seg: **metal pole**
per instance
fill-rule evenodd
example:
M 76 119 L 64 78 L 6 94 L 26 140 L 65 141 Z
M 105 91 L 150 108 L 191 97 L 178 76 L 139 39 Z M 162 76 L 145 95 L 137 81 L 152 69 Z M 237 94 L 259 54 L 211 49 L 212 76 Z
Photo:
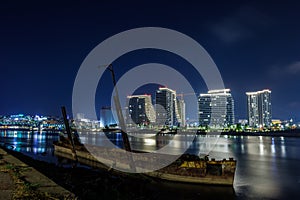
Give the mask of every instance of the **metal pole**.
M 117 91 L 115 76 L 114 71 L 112 65 L 109 65 L 109 68 L 108 68 L 111 72 L 114 86 L 115 92 L 114 101 L 116 106 L 116 110 L 119 122 L 120 127 L 121 129 L 122 137 L 124 144 L 125 150 L 131 152 L 131 149 L 127 133 L 126 132 L 126 127 L 122 111 L 119 98 L 118 89 Z
M 122 111 L 120 103 L 118 91 L 116 85 L 115 75 L 114 73 L 113 66 L 110 64 L 108 67 L 108 68 L 111 72 L 113 83 L 115 91 L 114 101 L 116 106 L 116 110 L 119 122 L 119 125 L 121 129 L 121 133 L 125 150 L 129 152 L 132 152 L 130 144 L 127 133 L 126 132 L 126 127 Z M 129 156 L 130 166 L 132 170 L 136 171 L 136 169 L 135 164 L 134 164 L 132 155 L 131 154 L 127 156 Z

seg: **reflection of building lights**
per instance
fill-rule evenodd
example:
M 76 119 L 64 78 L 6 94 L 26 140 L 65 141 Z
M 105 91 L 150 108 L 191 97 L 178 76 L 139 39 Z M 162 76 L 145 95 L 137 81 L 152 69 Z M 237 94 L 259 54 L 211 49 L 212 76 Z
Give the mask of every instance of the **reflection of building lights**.
M 282 135 L 280 138 L 281 141 L 284 141 L 284 137 Z
M 276 152 L 275 144 L 272 144 L 271 147 L 271 151 L 274 155 Z
M 263 144 L 259 144 L 259 153 L 260 155 L 264 155 L 264 145 Z
M 241 151 L 244 155 L 245 152 L 244 148 L 244 144 L 241 144 Z
M 144 139 L 144 141 L 145 145 L 150 146 L 157 144 L 156 143 L 155 139 L 151 139 L 148 138 Z
M 176 140 L 172 140 L 169 145 L 176 148 L 180 148 L 181 146 L 180 141 Z
M 42 135 L 38 135 L 39 142 L 40 141 L 42 140 Z
M 286 150 L 284 145 L 281 145 L 281 153 L 283 157 L 286 157 Z

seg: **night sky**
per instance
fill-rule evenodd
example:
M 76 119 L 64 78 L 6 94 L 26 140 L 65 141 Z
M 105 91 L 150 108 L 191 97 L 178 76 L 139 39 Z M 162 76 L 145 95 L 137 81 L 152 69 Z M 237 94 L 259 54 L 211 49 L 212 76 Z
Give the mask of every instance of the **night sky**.
M 219 68 L 226 87 L 231 89 L 235 104 L 236 119 L 246 119 L 246 97 L 245 92 L 266 89 L 272 90 L 272 102 L 273 118 L 287 119 L 292 118 L 300 122 L 300 91 L 299 87 L 300 67 L 300 3 L 295 1 L 276 3 L 268 1 L 210 1 L 210 3 L 198 1 L 165 2 L 143 1 L 128 1 L 104 3 L 93 1 L 1 1 L 0 6 L 0 63 L 1 69 L 0 82 L 1 86 L 0 115 L 23 113 L 61 116 L 60 107 L 64 104 L 71 113 L 72 101 L 72 91 L 75 78 L 80 65 L 91 50 L 104 40 L 111 36 L 126 30 L 141 27 L 162 27 L 172 29 L 183 33 L 191 37 L 204 47 Z M 115 68 L 117 79 L 131 67 L 150 62 L 162 63 L 172 67 L 184 69 L 182 73 L 188 77 L 197 93 L 206 93 L 207 89 L 201 78 L 199 79 L 185 61 L 167 52 L 151 50 L 142 50 L 125 54 L 113 63 Z M 112 84 L 110 75 L 107 71 L 101 82 L 107 85 L 105 90 L 97 91 L 95 108 L 98 112 L 101 106 L 109 104 Z

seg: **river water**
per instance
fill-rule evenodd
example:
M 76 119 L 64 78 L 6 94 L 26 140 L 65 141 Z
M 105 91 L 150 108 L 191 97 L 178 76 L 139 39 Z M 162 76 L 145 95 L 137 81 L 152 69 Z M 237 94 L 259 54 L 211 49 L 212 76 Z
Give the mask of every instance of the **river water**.
M 208 153 L 211 158 L 221 159 L 232 157 L 237 160 L 237 167 L 232 196 L 231 189 L 228 194 L 228 187 L 197 186 L 201 192 L 205 191 L 207 196 L 214 195 L 219 192 L 224 194 L 220 198 L 249 199 L 288 199 L 295 198 L 299 199 L 300 195 L 300 138 L 286 137 L 239 136 L 223 136 L 217 137 L 216 143 L 210 145 L 207 152 L 202 152 L 203 142 L 203 136 L 195 136 L 189 135 L 183 137 L 194 137 L 188 140 L 168 135 L 157 135 L 159 136 L 148 137 L 144 136 L 130 137 L 131 148 L 146 151 L 154 151 L 166 145 L 170 145 L 173 149 L 175 154 L 189 147 L 186 152 L 198 155 L 202 153 Z M 59 160 L 54 156 L 52 143 L 59 138 L 58 133 L 37 133 L 18 131 L 0 131 L 0 145 L 5 147 L 22 153 L 35 159 L 58 164 Z M 101 145 L 104 141 L 108 139 L 118 146 L 122 146 L 121 134 L 88 133 L 80 134 L 81 142 L 90 144 Z M 192 188 L 191 192 L 195 192 L 195 185 L 165 183 L 162 189 L 178 191 L 178 187 L 187 192 Z

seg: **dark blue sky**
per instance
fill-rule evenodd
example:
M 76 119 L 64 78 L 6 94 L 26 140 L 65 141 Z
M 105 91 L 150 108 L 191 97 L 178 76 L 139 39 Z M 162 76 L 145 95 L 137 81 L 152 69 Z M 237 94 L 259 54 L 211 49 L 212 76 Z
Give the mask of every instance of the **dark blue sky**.
M 237 119 L 246 118 L 246 97 L 245 92 L 259 90 L 267 88 L 272 90 L 273 118 L 287 119 L 292 117 L 299 121 L 300 117 L 300 91 L 299 87 L 300 63 L 300 4 L 296 1 L 278 3 L 274 2 L 249 1 L 211 1 L 210 3 L 197 1 L 166 2 L 140 1 L 128 1 L 104 3 L 93 1 L 38 1 L 9 1 L 0 3 L 0 63 L 1 69 L 0 82 L 1 86 L 0 115 L 19 113 L 54 115 L 60 115 L 60 105 L 66 105 L 69 113 L 71 109 L 73 84 L 78 70 L 83 60 L 94 47 L 110 36 L 129 29 L 149 26 L 170 28 L 183 33 L 191 37 L 201 44 L 209 53 L 219 68 L 226 87 L 231 89 L 235 102 Z M 116 74 L 119 78 L 126 70 L 126 66 L 132 66 L 155 61 L 175 67 L 186 65 L 183 61 L 165 52 L 143 51 L 137 51 L 123 56 L 115 62 Z M 107 91 L 97 91 L 96 102 L 96 110 L 110 101 L 103 98 L 98 101 L 99 96 L 110 96 L 112 85 L 109 73 L 102 80 L 107 86 Z M 204 84 L 195 77 L 193 72 L 186 66 L 182 73 L 189 77 L 198 93 L 208 92 Z

